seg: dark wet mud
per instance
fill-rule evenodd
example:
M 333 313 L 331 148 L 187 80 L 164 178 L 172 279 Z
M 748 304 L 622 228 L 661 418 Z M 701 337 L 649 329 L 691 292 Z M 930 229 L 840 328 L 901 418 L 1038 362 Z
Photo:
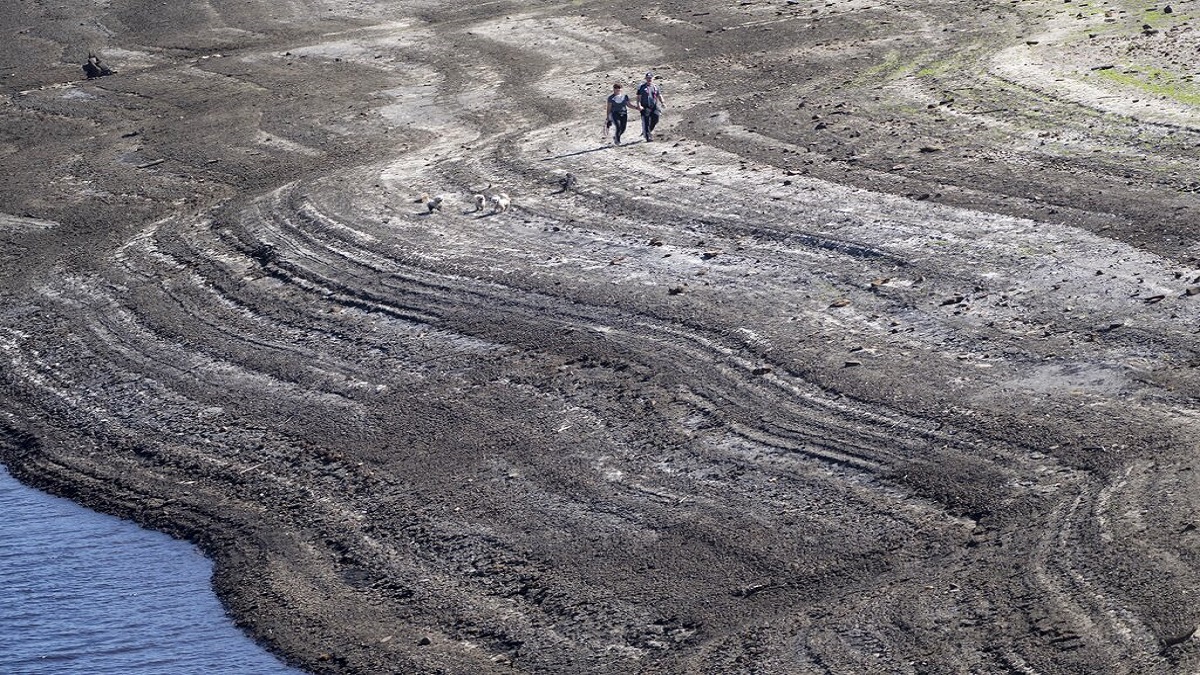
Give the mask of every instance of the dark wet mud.
M 1199 669 L 1200 481 L 1196 471 L 1200 265 L 1194 227 L 1200 94 L 1192 84 L 1193 2 L 1025 3 L 673 2 L 632 9 L 608 3 L 148 3 L 114 1 L 79 10 L 24 2 L 2 18 L 0 138 L 0 457 L 21 480 L 202 544 L 218 563 L 217 590 L 238 623 L 273 650 L 314 672 L 1183 673 Z M 621 148 L 603 139 L 603 98 L 616 80 L 632 88 L 652 68 L 668 104 L 653 143 L 638 139 L 636 114 Z M 93 50 L 117 73 L 87 81 L 81 65 Z M 503 192 L 512 206 L 476 209 L 473 195 Z

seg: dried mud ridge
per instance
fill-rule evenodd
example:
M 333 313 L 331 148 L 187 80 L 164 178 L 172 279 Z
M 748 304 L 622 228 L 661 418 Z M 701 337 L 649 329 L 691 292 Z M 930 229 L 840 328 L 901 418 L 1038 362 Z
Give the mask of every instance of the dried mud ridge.
M 314 672 L 1176 673 L 1199 669 L 1200 503 L 1195 335 L 1200 312 L 1193 221 L 1198 129 L 1189 76 L 1171 74 L 1180 54 L 1194 52 L 1190 2 L 1151 5 L 806 2 L 662 3 L 643 14 L 607 5 L 288 6 L 227 8 L 216 2 L 180 17 L 125 1 L 70 22 L 34 8 L 15 11 L 3 57 L 62 66 L 14 73 L 4 108 L 6 174 L 0 246 L 0 456 L 20 479 L 200 543 L 218 562 L 217 589 L 237 621 L 272 650 Z M 659 71 L 670 104 L 659 141 L 603 148 L 597 102 L 613 78 L 635 81 L 647 64 Z M 121 72 L 82 83 L 45 46 L 92 41 Z M 491 186 L 514 196 L 507 213 L 474 212 L 470 196 Z M 446 195 L 441 212 L 428 213 L 420 193 Z

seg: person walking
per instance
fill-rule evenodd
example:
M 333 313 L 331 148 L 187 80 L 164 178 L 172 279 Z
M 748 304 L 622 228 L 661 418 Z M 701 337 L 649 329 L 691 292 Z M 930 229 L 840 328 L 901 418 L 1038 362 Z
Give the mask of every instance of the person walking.
M 664 103 L 660 89 L 653 81 L 654 77 L 653 72 L 646 72 L 645 80 L 638 88 L 637 92 L 639 108 L 641 112 L 642 124 L 642 134 L 646 142 L 652 142 L 652 132 L 659 121 L 662 107 Z
M 621 137 L 628 124 L 627 107 L 638 107 L 628 95 L 623 93 L 623 89 L 621 83 L 614 83 L 613 92 L 606 100 L 606 113 L 607 119 L 606 128 L 611 127 L 615 130 L 613 138 L 615 145 L 621 145 Z

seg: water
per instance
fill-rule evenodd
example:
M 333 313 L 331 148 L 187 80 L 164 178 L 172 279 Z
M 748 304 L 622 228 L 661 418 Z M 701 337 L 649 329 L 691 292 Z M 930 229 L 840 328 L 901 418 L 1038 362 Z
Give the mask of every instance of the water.
M 210 585 L 212 565 L 194 546 L 23 486 L 0 467 L 0 673 L 18 675 L 189 675 L 193 674 L 300 675 L 245 637 L 225 614 Z

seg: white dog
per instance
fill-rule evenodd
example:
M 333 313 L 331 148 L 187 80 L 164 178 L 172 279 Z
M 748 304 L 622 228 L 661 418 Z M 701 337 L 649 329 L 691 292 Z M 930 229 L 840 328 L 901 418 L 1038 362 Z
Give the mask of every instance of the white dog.
M 476 194 L 473 196 L 473 200 L 475 207 L 475 213 L 483 210 L 487 201 L 487 199 L 484 194 Z
M 511 203 L 509 196 L 505 193 L 501 192 L 491 197 L 490 201 L 493 213 L 500 212 L 505 212 L 509 207 Z

